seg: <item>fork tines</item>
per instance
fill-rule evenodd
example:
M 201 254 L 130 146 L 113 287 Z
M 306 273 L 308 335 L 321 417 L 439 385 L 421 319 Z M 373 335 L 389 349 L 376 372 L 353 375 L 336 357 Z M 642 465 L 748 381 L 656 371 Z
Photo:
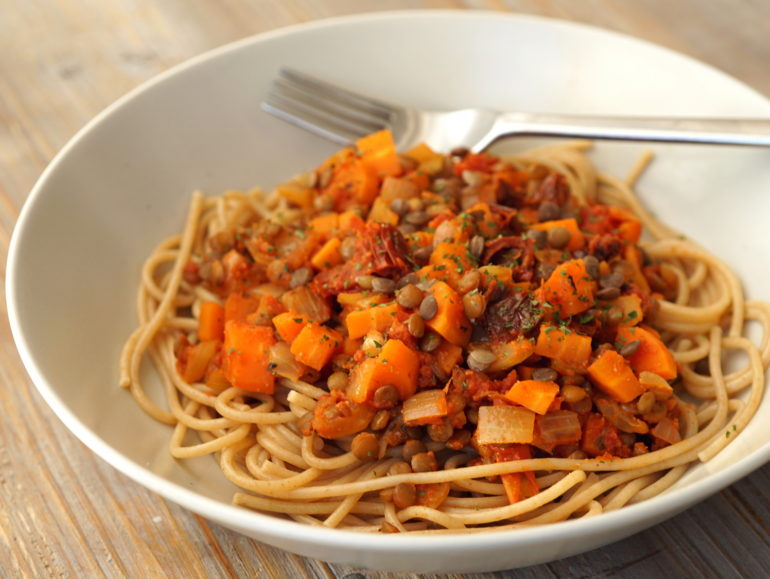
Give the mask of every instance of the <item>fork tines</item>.
M 387 104 L 336 86 L 292 69 L 282 67 L 262 107 L 265 111 L 325 138 L 343 145 L 348 145 L 360 137 L 385 128 L 389 128 L 395 113 L 392 106 Z

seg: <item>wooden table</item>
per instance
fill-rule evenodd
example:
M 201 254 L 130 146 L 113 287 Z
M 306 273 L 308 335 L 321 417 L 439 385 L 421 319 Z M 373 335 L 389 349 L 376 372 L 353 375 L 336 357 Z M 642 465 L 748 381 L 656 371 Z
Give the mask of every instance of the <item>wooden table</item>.
M 85 122 L 116 98 L 143 81 L 185 59 L 233 40 L 290 24 L 344 14 L 387 9 L 456 8 L 525 12 L 589 23 L 660 43 L 715 65 L 770 96 L 770 41 L 770 2 L 759 0 L 582 0 L 316 0 L 25 0 L 17 2 L 0 2 L 0 244 L 6 250 L 15 219 L 35 180 L 52 157 Z M 12 341 L 4 305 L 0 325 L 0 576 L 138 576 L 383 577 L 391 576 L 306 559 L 271 548 L 203 520 L 135 484 L 96 457 L 64 428 L 35 391 L 21 364 Z M 519 577 L 566 576 L 767 576 L 770 563 L 770 465 L 700 505 L 659 526 L 608 547 L 557 562 L 504 574 Z

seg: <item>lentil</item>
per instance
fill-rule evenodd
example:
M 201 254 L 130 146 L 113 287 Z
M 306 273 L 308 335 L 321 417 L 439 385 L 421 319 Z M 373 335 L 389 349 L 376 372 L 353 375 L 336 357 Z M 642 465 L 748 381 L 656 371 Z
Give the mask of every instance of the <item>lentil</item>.
M 413 471 L 416 472 L 428 472 L 438 470 L 438 463 L 433 452 L 421 452 L 413 456 L 410 463 Z
M 290 286 L 292 289 L 306 285 L 311 280 L 313 275 L 311 270 L 307 267 L 301 267 L 293 272 L 290 281 Z
M 410 309 L 418 307 L 422 302 L 424 298 L 424 294 L 417 286 L 410 283 L 399 290 L 396 296 L 396 300 L 398 304 L 405 308 Z
M 419 312 L 421 316 L 424 320 L 428 321 L 434 318 L 438 311 L 438 306 L 436 298 L 431 295 L 427 295 L 421 302 L 419 306 Z
M 636 339 L 638 340 L 633 340 L 623 345 L 619 352 L 623 357 L 627 358 L 633 356 L 638 350 L 641 344 L 640 340 Z
M 398 389 L 393 384 L 385 384 L 375 390 L 373 398 L 373 404 L 375 408 L 382 409 L 391 408 L 397 404 L 400 398 Z
M 425 326 L 423 318 L 417 313 L 414 313 L 408 318 L 407 323 L 407 328 L 409 332 L 413 337 L 418 338 L 423 338 L 425 331 Z
M 343 390 L 347 388 L 348 382 L 348 375 L 342 371 L 338 371 L 331 374 L 327 379 L 327 386 L 329 391 L 336 390 Z
M 555 381 L 558 377 L 558 373 L 551 368 L 538 368 L 533 371 L 532 376 L 532 380 L 543 381 Z
M 476 371 L 481 372 L 485 371 L 497 359 L 495 355 L 492 351 L 485 348 L 476 348 L 469 353 L 466 361 L 469 368 Z
M 396 282 L 388 278 L 377 277 L 373 277 L 372 282 L 372 290 L 376 292 L 381 293 L 388 294 L 394 291 L 396 286 Z
M 571 238 L 570 232 L 565 227 L 557 226 L 548 230 L 547 237 L 548 244 L 555 249 L 562 249 L 567 246 Z
M 362 461 L 370 461 L 378 458 L 379 444 L 376 436 L 369 432 L 361 432 L 354 437 L 351 443 L 351 453 L 357 458 Z
M 400 483 L 394 488 L 393 492 L 392 499 L 395 506 L 400 509 L 403 509 L 413 505 L 416 500 L 416 488 L 414 484 L 410 483 Z
M 432 332 L 427 332 L 423 337 L 420 342 L 420 349 L 424 352 L 429 353 L 434 351 L 438 348 L 441 343 L 441 338 L 436 334 Z
M 484 296 L 476 291 L 465 294 L 462 299 L 465 312 L 470 319 L 476 319 L 481 317 L 485 311 L 486 305 Z

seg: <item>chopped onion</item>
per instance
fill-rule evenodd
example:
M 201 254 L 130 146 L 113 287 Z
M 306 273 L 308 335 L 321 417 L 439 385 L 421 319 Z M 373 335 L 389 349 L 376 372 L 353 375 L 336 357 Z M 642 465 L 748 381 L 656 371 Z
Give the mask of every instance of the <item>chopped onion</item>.
M 537 430 L 537 437 L 536 442 L 541 444 L 547 448 L 559 445 L 572 443 L 580 441 L 582 434 L 581 424 L 577 413 L 567 410 L 559 410 L 550 412 L 542 416 L 536 416 Z
M 475 435 L 478 444 L 485 444 L 532 443 L 534 434 L 535 414 L 526 408 L 514 406 L 481 406 L 479 410 L 477 427 Z
M 280 300 L 285 307 L 299 316 L 311 321 L 319 323 L 323 323 L 330 319 L 331 315 L 330 305 L 307 286 L 301 286 L 284 293 Z
M 421 391 L 405 399 L 402 404 L 402 416 L 405 424 L 409 426 L 427 424 L 434 422 L 438 419 L 445 417 L 448 412 L 445 392 L 441 389 L 430 389 Z
M 298 380 L 305 373 L 305 366 L 296 360 L 290 350 L 290 346 L 284 342 L 278 342 L 270 348 L 269 362 L 271 366 L 273 374 L 294 381 Z
M 645 434 L 650 431 L 647 423 L 628 412 L 622 409 L 616 401 L 605 398 L 597 398 L 593 401 L 601 413 L 610 423 L 621 431 L 628 433 Z
M 670 444 L 674 444 L 681 441 L 681 435 L 675 421 L 667 417 L 660 420 L 653 428 L 650 432 L 653 436 Z

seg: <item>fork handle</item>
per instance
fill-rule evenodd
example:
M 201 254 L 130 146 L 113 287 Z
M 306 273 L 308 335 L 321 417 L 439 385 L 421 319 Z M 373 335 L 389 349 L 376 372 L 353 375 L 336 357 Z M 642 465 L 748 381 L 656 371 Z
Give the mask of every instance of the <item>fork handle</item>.
M 550 136 L 596 139 L 735 145 L 770 146 L 770 119 L 695 118 L 612 117 L 581 116 L 517 113 L 501 113 L 485 139 L 486 143 L 480 143 L 474 148 L 481 150 L 500 138 L 513 135 Z

